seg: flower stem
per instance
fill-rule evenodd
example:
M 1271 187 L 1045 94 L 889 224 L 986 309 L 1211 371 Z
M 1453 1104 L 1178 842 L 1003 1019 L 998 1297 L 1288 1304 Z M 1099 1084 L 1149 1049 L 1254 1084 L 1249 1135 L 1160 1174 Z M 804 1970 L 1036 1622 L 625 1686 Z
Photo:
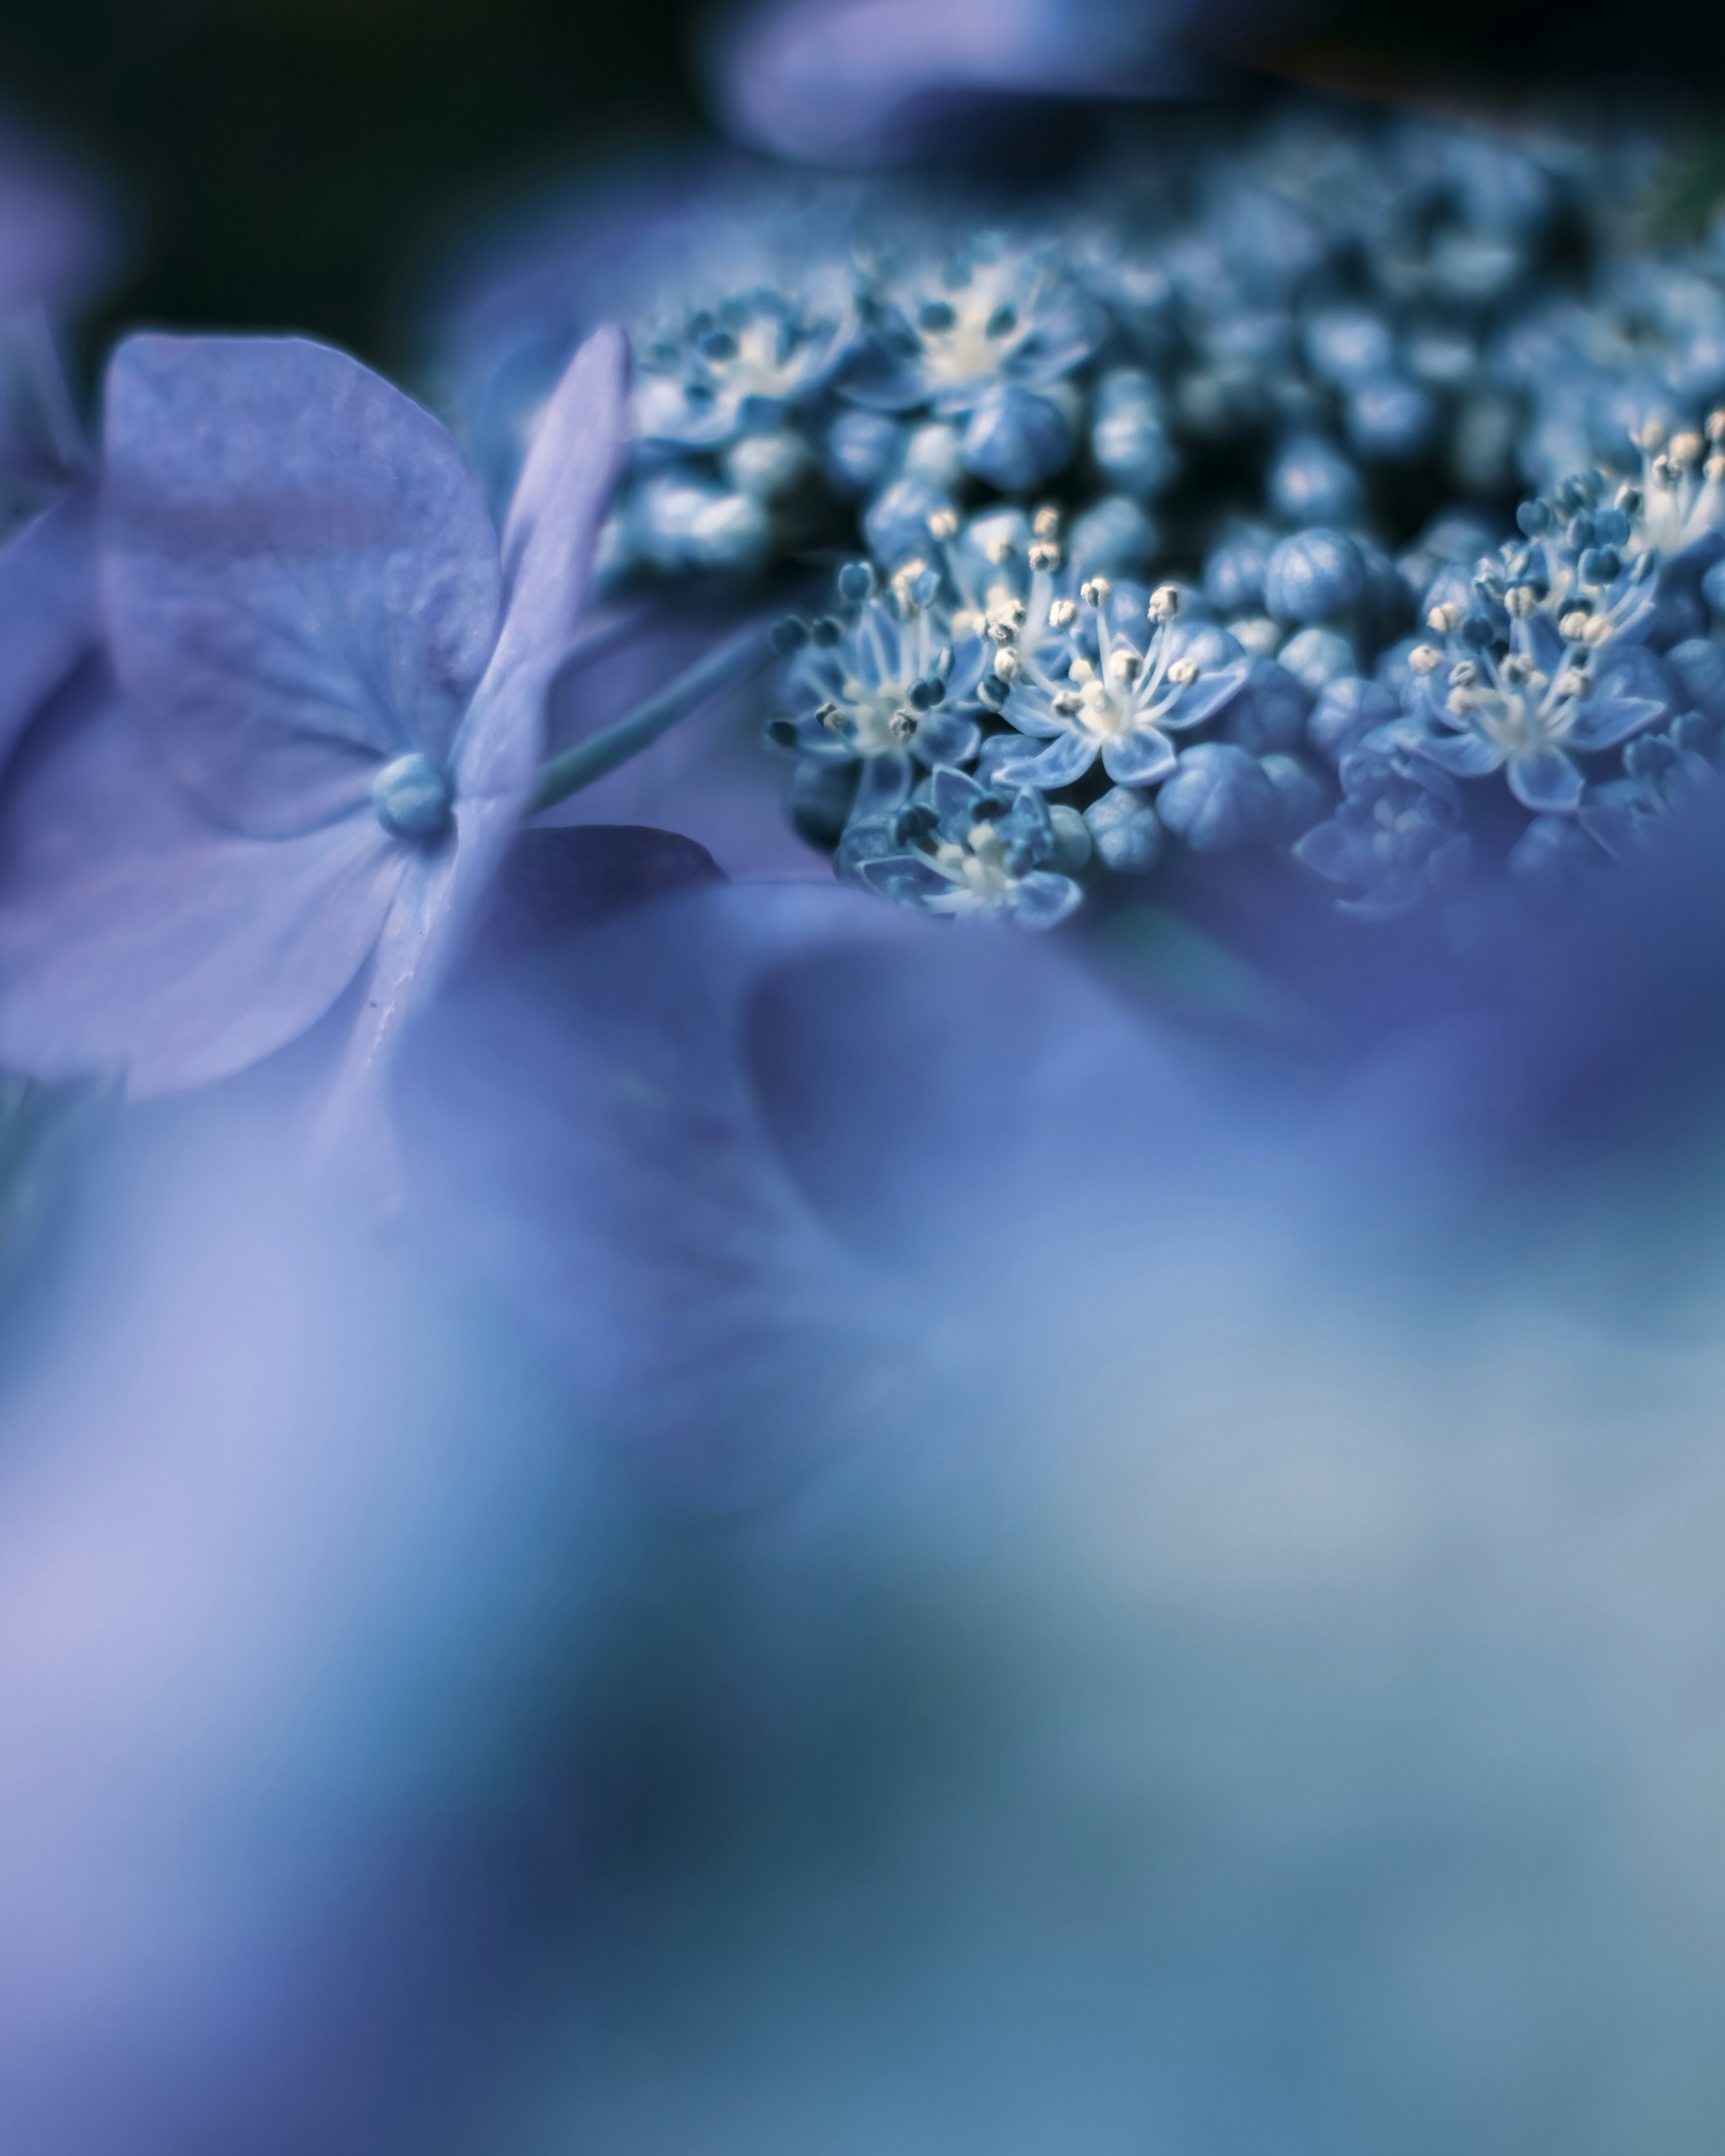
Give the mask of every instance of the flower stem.
M 739 685 L 765 667 L 774 656 L 765 627 L 757 622 L 731 635 L 619 721 L 581 741 L 547 762 L 540 772 L 527 814 L 535 816 L 597 781 L 649 746 L 665 732 L 726 689 Z

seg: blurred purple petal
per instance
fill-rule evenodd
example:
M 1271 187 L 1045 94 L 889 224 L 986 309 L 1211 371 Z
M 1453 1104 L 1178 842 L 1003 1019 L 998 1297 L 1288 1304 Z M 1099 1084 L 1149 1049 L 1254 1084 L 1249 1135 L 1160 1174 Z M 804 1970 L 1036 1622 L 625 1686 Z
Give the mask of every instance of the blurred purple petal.
M 88 495 L 77 492 L 46 511 L 0 548 L 0 651 L 4 653 L 4 672 L 0 674 L 0 770 L 31 718 L 51 691 L 100 641 L 92 512 Z
M 549 947 L 573 929 L 594 927 L 654 901 L 726 879 L 705 849 L 677 834 L 647 827 L 593 825 L 567 829 L 542 828 L 522 830 L 514 837 L 486 897 L 465 964 L 470 970 Z
M 1207 79 L 1203 64 L 1169 44 L 1195 13 L 1188 3 L 1154 8 L 1111 0 L 1076 10 L 1063 0 L 953 0 L 932 7 L 911 0 L 773 0 L 725 18 L 714 34 L 709 73 L 711 101 L 726 131 L 750 146 L 819 164 L 871 165 L 938 142 L 955 116 L 992 97 L 1160 97 L 1189 94 Z
M 113 213 L 100 184 L 86 170 L 40 144 L 9 131 L 0 138 L 0 318 L 39 304 L 58 316 L 90 295 L 111 261 Z
M 7 1441 L 0 1464 L 0 2146 L 48 2156 L 290 2156 L 403 2147 L 454 2105 L 521 1995 L 510 1978 L 524 1944 L 516 1837 L 532 1793 L 512 1741 L 545 1726 L 547 1680 L 580 1634 L 588 1488 L 557 1404 L 501 1363 L 459 1311 L 424 1300 L 385 1250 L 316 1212 L 277 1128 L 205 1118 L 131 1126 L 124 1173 L 105 1176 L 74 1254 L 59 1350 L 8 1368 Z
M 942 1306 L 984 1265 L 996 1276 L 1034 1255 L 1014 1240 L 1022 1221 L 1046 1234 L 1067 1206 L 1097 1196 L 1090 1135 L 1101 1121 L 1123 1139 L 1106 1162 L 1112 1188 L 1142 1134 L 1167 1184 L 1162 1135 L 1193 1112 L 1160 1045 L 1076 968 L 986 927 L 963 935 L 834 886 L 732 886 L 673 898 L 508 967 L 480 966 L 414 1030 L 400 1086 L 413 1188 L 469 1259 L 516 1301 L 589 1413 L 677 1482 L 729 1503 L 758 1495 L 840 1440 L 888 1428 L 942 1379 L 930 1344 Z
M 497 542 L 474 475 L 436 420 L 345 354 L 299 339 L 173 338 L 146 335 L 124 343 L 110 367 L 102 535 L 105 587 L 116 671 L 167 767 L 219 824 L 261 838 L 301 834 L 366 803 L 377 760 L 418 749 L 440 762 L 496 640 L 500 583 Z

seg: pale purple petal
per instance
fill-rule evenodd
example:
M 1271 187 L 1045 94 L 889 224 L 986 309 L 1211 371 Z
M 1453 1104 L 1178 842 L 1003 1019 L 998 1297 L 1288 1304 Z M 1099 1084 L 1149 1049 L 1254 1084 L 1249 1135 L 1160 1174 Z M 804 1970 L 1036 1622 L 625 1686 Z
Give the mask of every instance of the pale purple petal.
M 172 1092 L 226 1077 L 296 1038 L 327 1010 L 354 977 L 377 938 L 407 855 L 372 818 L 353 819 L 283 841 L 213 834 L 153 762 L 122 709 L 94 681 L 71 694 L 18 761 L 0 831 L 0 1063 L 48 1079 L 100 1070 L 122 1071 L 133 1098 Z
M 109 368 L 102 545 L 104 586 L 115 662 L 126 694 L 167 767 L 221 824 L 260 837 L 302 833 L 365 803 L 378 759 L 417 749 L 441 762 L 496 640 L 501 578 L 496 540 L 476 482 L 445 431 L 426 413 L 351 357 L 305 340 L 140 336 L 123 343 Z
M 503 530 L 505 609 L 497 644 L 454 746 L 454 773 L 460 795 L 507 797 L 513 805 L 527 788 L 544 752 L 546 699 L 552 677 L 571 651 L 587 592 L 598 528 L 610 497 L 628 436 L 629 347 L 622 331 L 608 326 L 596 332 L 576 352 L 540 419 Z
M 387 1098 L 389 1070 L 403 1025 L 453 963 L 520 821 L 543 749 L 546 699 L 552 679 L 573 640 L 598 528 L 626 437 L 628 347 L 620 331 L 606 328 L 593 336 L 572 359 L 539 426 L 504 533 L 508 602 L 495 652 L 462 725 L 453 761 L 457 788 L 452 836 L 415 855 L 402 880 L 380 938 L 365 1000 L 330 1096 L 318 1142 L 326 1156 L 344 1155 L 350 1170 L 381 1195 L 393 1196 L 396 1185 Z

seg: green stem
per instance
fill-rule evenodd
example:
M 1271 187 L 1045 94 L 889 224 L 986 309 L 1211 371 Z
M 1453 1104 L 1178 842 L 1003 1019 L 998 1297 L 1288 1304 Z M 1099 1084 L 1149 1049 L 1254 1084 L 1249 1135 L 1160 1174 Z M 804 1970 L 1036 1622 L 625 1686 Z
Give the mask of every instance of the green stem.
M 592 735 L 547 762 L 540 772 L 527 812 L 530 817 L 543 812 L 599 779 L 649 747 L 660 736 L 723 690 L 740 684 L 763 669 L 774 656 L 765 627 L 754 623 L 726 639 L 620 721 Z

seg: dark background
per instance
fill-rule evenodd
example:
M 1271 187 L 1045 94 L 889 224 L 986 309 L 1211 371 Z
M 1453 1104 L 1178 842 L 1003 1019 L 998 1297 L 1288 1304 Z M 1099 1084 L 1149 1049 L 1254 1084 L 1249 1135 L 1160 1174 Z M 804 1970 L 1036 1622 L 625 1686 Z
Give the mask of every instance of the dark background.
M 613 141 L 699 124 L 684 51 L 687 11 L 681 0 L 624 0 L 599 8 L 576 0 L 0 0 L 0 84 L 15 106 L 100 157 L 136 210 L 126 275 L 90 335 L 99 346 L 119 321 L 308 330 L 388 362 L 401 296 L 431 249 L 462 216 Z
M 119 321 L 311 330 L 389 365 L 400 365 L 401 300 L 440 242 L 488 203 L 620 141 L 697 126 L 687 0 L 0 0 L 0 87 L 108 166 L 137 210 L 127 273 L 86 335 L 98 350 Z M 1725 76 L 1725 11 L 1681 8 L 1671 1 L 1563 8 L 1517 0 L 1450 0 L 1420 8 L 1376 0 L 1325 8 L 1319 0 L 1307 42 L 1276 59 L 1278 68 L 1394 91 L 1399 82 L 1440 83 L 1488 96 L 1566 79 L 1620 86 L 1626 74 L 1675 83 L 1707 110 Z

